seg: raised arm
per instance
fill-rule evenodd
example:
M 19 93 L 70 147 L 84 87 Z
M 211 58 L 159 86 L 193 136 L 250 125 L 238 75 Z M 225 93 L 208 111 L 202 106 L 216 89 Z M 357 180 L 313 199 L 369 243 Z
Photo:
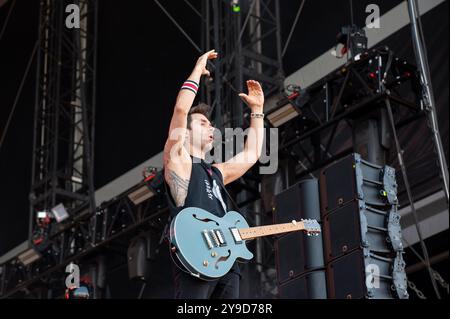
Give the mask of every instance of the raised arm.
M 163 156 L 165 171 L 165 179 L 170 188 L 172 196 L 177 206 L 183 206 L 189 183 L 190 172 L 192 164 L 188 153 L 184 146 L 187 126 L 187 116 L 196 96 L 196 92 L 198 88 L 201 76 L 210 74 L 206 67 L 208 60 L 217 58 L 217 54 L 214 49 L 199 57 L 191 74 L 183 84 L 182 88 L 179 92 L 176 101 L 172 117 L 170 124 L 168 137 L 165 144 Z
M 209 71 L 205 68 L 209 59 L 214 59 L 218 56 L 214 49 L 199 57 L 195 66 L 191 74 L 184 83 L 178 94 L 175 105 L 174 110 L 170 124 L 168 138 L 165 145 L 164 154 L 170 155 L 173 146 L 178 145 L 178 151 L 184 142 L 186 126 L 187 126 L 187 116 L 196 96 L 196 89 L 197 89 L 202 75 L 210 75 Z
M 260 84 L 256 81 L 250 80 L 247 82 L 248 94 L 241 93 L 239 95 L 244 102 L 248 105 L 252 112 L 249 133 L 244 146 L 244 150 L 225 162 L 213 165 L 221 171 L 225 185 L 239 178 L 256 163 L 261 155 L 264 135 L 263 104 L 264 106 L 264 94 Z

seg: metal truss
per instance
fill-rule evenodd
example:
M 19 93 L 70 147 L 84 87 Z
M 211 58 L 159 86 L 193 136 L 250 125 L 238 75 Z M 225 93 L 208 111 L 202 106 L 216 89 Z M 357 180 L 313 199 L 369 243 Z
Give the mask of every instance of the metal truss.
M 283 91 L 284 76 L 282 68 L 281 28 L 280 19 L 279 0 L 259 0 L 239 1 L 215 0 L 211 1 L 203 0 L 202 7 L 205 27 L 203 28 L 202 48 L 204 52 L 212 48 L 216 49 L 221 57 L 214 62 L 214 81 L 204 84 L 206 88 L 204 97 L 207 103 L 213 106 L 215 124 L 217 128 L 230 127 L 242 127 L 244 123 L 245 106 L 237 94 L 243 91 L 246 79 L 254 79 L 261 82 L 266 96 Z
M 169 215 L 164 196 L 159 186 L 153 189 L 155 194 L 149 199 L 137 204 L 133 203 L 133 193 L 146 189 L 150 189 L 146 181 L 141 183 L 108 202 L 103 203 L 92 215 L 82 215 L 60 224 L 56 224 L 53 231 L 42 244 L 33 248 L 42 257 L 29 265 L 23 265 L 18 259 L 14 258 L 0 266 L 0 298 L 16 297 L 47 298 L 63 296 L 65 286 L 66 268 L 71 262 L 80 265 L 88 265 L 99 256 L 106 256 L 119 253 L 126 256 L 129 241 L 141 233 L 150 232 L 163 238 Z M 48 293 L 44 296 L 36 295 L 44 288 Z
M 61 202 L 72 216 L 83 210 L 95 211 L 93 176 L 94 121 L 95 113 L 96 50 L 97 36 L 96 18 L 97 12 L 97 2 L 83 0 L 75 1 L 44 0 L 40 4 L 39 43 L 37 62 L 36 97 L 32 165 L 32 176 L 30 198 L 30 211 L 29 238 L 32 239 L 36 228 L 36 215 L 38 211 L 49 211 Z M 65 9 L 68 4 L 78 5 L 80 21 L 79 28 L 69 28 L 66 24 L 67 15 Z
M 301 178 L 312 174 L 322 167 L 354 151 L 354 142 L 332 154 L 331 147 L 339 139 L 338 132 L 351 132 L 358 121 L 373 118 L 381 119 L 388 126 L 386 111 L 387 100 L 394 107 L 397 120 L 394 125 L 399 128 L 421 118 L 425 115 L 420 99 L 416 66 L 396 57 L 386 48 L 378 48 L 366 52 L 356 61 L 350 61 L 343 66 L 304 90 L 297 88 L 293 88 L 293 94 L 278 102 L 279 107 L 288 104 L 293 105 L 299 115 L 294 119 L 280 127 L 280 151 L 284 156 L 293 160 L 297 166 L 297 178 Z

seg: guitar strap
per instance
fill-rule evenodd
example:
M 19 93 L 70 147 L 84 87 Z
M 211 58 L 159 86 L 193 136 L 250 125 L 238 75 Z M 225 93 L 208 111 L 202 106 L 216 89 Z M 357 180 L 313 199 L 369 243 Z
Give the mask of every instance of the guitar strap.
M 224 191 L 231 203 L 235 211 L 239 212 L 239 208 L 237 204 L 227 190 L 224 184 L 223 183 L 223 179 L 219 178 L 217 178 L 218 183 L 219 185 Z M 210 168 L 202 161 L 201 163 L 203 168 L 204 168 L 212 180 L 212 174 L 215 173 L 211 165 L 211 168 Z M 218 169 L 217 166 L 215 169 L 219 170 Z

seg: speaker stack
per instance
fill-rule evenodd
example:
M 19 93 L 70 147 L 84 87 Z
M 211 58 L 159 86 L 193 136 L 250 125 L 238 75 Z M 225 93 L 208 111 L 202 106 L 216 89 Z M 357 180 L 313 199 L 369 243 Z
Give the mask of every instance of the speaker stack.
M 326 279 L 323 254 L 322 235 L 310 237 L 301 232 L 293 232 L 279 236 L 275 243 L 275 251 L 277 272 L 278 288 L 278 297 L 284 299 L 323 299 L 327 297 L 326 292 Z M 289 188 L 277 195 L 275 199 L 274 216 L 274 223 L 287 223 L 293 220 L 310 219 L 315 219 L 320 221 L 320 206 L 318 186 L 318 180 L 311 179 L 300 182 Z
M 323 169 L 320 174 L 320 192 L 322 225 L 324 245 L 324 256 L 327 272 L 327 288 L 329 298 L 407 298 L 407 284 L 402 255 L 403 249 L 401 238 L 400 217 L 397 212 L 398 208 L 397 189 L 395 171 L 392 167 L 375 165 L 361 159 L 361 155 L 354 153 Z
M 316 180 L 309 180 L 298 183 L 276 196 L 274 222 L 280 223 L 303 218 L 314 218 L 322 223 L 322 236 L 312 238 L 300 233 L 291 233 L 278 238 L 275 247 L 277 265 L 279 298 L 357 298 L 408 298 L 406 275 L 404 269 L 405 265 L 402 257 L 403 249 L 401 238 L 400 218 L 398 214 L 397 186 L 395 178 L 395 170 L 388 166 L 377 166 L 361 159 L 360 155 L 354 153 L 322 169 L 319 178 L 319 187 Z

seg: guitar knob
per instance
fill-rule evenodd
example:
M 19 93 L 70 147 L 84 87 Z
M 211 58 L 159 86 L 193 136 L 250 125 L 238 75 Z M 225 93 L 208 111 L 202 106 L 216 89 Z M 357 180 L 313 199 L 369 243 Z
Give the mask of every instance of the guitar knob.
M 203 266 L 206 267 L 208 266 L 208 261 L 206 260 L 203 261 Z
M 217 255 L 217 253 L 216 252 L 212 252 L 211 255 L 212 257 L 216 257 Z

